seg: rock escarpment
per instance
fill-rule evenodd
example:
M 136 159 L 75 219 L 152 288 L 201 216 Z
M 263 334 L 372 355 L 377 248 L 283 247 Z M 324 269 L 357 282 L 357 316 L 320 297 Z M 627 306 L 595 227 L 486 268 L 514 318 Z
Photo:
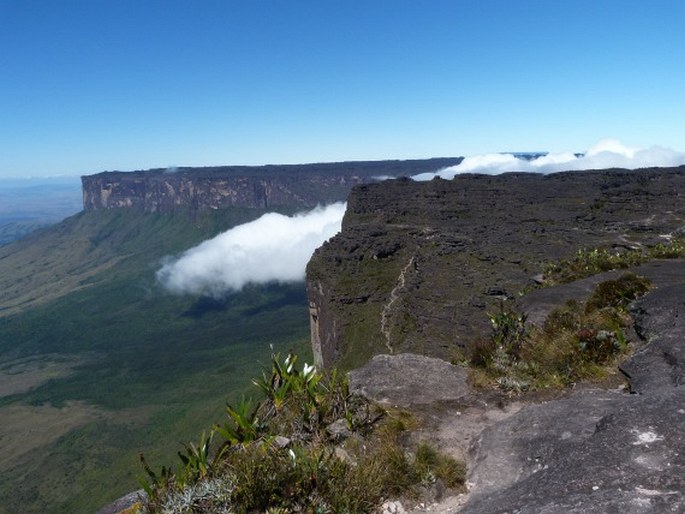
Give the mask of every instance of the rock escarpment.
M 430 171 L 435 171 L 459 163 L 461 158 L 437 158 L 424 160 L 352 162 L 298 165 L 254 166 L 232 166 L 197 168 L 160 169 L 132 172 L 106 172 L 82 177 L 84 210 L 89 211 L 101 209 L 134 208 L 146 212 L 167 212 L 182 208 L 189 208 L 201 211 L 231 207 L 270 209 L 276 207 L 309 208 L 322 204 L 343 201 L 354 185 L 371 181 L 379 177 L 395 177 Z
M 685 233 L 685 167 L 665 169 L 586 171 L 545 175 L 513 173 L 496 176 L 462 175 L 450 181 L 437 179 L 421 183 L 403 179 L 357 186 L 350 195 L 342 232 L 317 251 L 307 270 L 313 346 L 318 365 L 352 368 L 362 364 L 378 353 L 414 352 L 448 359 L 456 344 L 464 344 L 489 330 L 485 310 L 496 308 L 498 303 L 514 298 L 541 272 L 546 261 L 569 257 L 581 247 L 613 246 L 618 250 L 654 243 Z
M 621 367 L 628 379 L 628 388 L 602 389 L 586 384 L 558 393 L 540 404 L 524 396 L 514 401 L 493 397 L 491 392 L 471 389 L 461 378 L 465 370 L 438 360 L 416 355 L 377 355 L 365 366 L 350 373 L 350 388 L 380 402 L 402 406 L 421 416 L 424 425 L 414 436 L 428 441 L 456 457 L 468 461 L 468 494 L 438 498 L 435 502 L 410 511 L 414 514 L 426 512 L 484 514 L 508 513 L 681 512 L 685 509 L 685 361 L 685 260 L 665 260 L 649 262 L 632 270 L 650 279 L 655 289 L 632 304 L 638 350 Z M 569 297 L 584 303 L 592 289 L 586 280 L 535 291 L 523 297 L 518 305 L 538 314 L 563 305 Z M 594 281 L 610 279 L 615 273 L 611 272 L 592 277 Z

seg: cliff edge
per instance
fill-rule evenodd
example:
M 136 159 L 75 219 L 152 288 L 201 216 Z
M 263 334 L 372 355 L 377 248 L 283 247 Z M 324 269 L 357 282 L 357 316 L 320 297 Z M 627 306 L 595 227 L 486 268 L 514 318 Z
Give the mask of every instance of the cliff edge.
M 317 364 L 351 369 L 367 362 L 374 354 L 411 352 L 449 359 L 456 346 L 468 343 L 488 331 L 487 310 L 495 309 L 499 303 L 514 298 L 533 283 L 548 261 L 571 257 L 579 248 L 612 247 L 619 250 L 654 244 L 685 233 L 685 167 L 635 170 L 575 171 L 547 175 L 511 173 L 496 176 L 461 175 L 449 181 L 437 179 L 425 183 L 402 179 L 356 186 L 350 195 L 341 233 L 318 249 L 306 269 L 313 347 Z
M 202 211 L 234 207 L 267 209 L 288 207 L 301 209 L 344 200 L 353 186 L 375 180 L 379 177 L 396 177 L 423 172 L 434 171 L 458 164 L 462 158 L 437 158 L 422 160 L 368 161 L 291 165 L 247 166 L 230 166 L 195 168 L 156 169 L 130 172 L 106 172 L 82 177 L 84 210 L 88 211 L 121 208 L 134 208 L 146 212 L 168 212 L 181 208 L 189 208 Z

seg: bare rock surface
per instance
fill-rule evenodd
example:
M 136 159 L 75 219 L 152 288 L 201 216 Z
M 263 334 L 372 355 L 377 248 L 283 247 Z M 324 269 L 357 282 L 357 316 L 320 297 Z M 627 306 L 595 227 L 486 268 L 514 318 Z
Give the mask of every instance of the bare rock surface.
M 685 503 L 685 389 L 670 389 L 651 396 L 630 395 L 607 391 L 584 391 L 568 399 L 525 408 L 516 415 L 484 432 L 477 446 L 475 467 L 472 472 L 473 491 L 464 513 L 502 513 L 506 512 L 535 513 L 571 512 L 576 513 L 605 512 L 637 513 L 644 512 L 683 512 Z
M 632 391 L 640 394 L 601 390 L 578 391 L 568 398 L 525 407 L 509 418 L 485 429 L 474 442 L 470 476 L 472 492 L 462 512 L 474 514 L 514 512 L 521 513 L 572 513 L 613 512 L 628 513 L 685 511 L 685 388 L 681 387 L 685 373 L 685 269 L 681 261 L 655 261 L 639 271 L 651 279 L 657 288 L 634 304 L 636 328 L 647 344 L 620 367 L 629 377 Z
M 649 344 L 640 350 L 621 366 L 622 371 L 630 378 L 631 389 L 636 393 L 645 394 L 671 387 L 680 387 L 685 385 L 685 280 L 678 283 L 661 288 L 637 302 L 633 309 L 636 320 L 636 328 Z
M 444 452 L 469 462 L 468 494 L 448 496 L 412 507 L 411 514 L 460 512 L 472 514 L 519 513 L 580 513 L 613 512 L 618 513 L 685 512 L 685 390 L 682 386 L 685 351 L 685 264 L 681 261 L 654 261 L 633 271 L 651 278 L 655 289 L 633 305 L 637 333 L 644 337 L 643 347 L 622 366 L 630 379 L 631 395 L 624 389 L 579 388 L 542 403 L 517 402 L 500 404 L 476 393 L 460 395 L 458 403 L 424 403 L 415 407 L 424 424 L 413 436 L 433 443 Z M 568 286 L 557 286 L 525 300 L 531 308 L 543 312 L 564 303 L 571 291 L 582 302 L 597 282 L 614 277 L 618 273 L 613 272 Z M 394 395 L 404 397 L 403 388 L 412 388 L 413 382 L 395 375 Z
M 439 359 L 420 355 L 404 353 L 396 355 L 378 354 L 366 365 L 349 373 L 350 391 L 359 393 L 376 402 L 405 407 L 412 405 L 430 404 L 438 402 L 463 400 L 471 392 L 467 382 L 467 374 L 464 369 Z

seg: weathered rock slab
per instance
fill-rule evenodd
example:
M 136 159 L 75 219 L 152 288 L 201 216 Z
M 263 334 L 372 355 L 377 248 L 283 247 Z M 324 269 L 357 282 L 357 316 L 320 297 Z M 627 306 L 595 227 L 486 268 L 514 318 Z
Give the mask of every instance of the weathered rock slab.
M 470 393 L 467 381 L 467 374 L 464 369 L 437 358 L 405 353 L 396 355 L 378 354 L 366 365 L 349 373 L 350 391 L 358 393 L 374 401 L 395 406 L 425 405 L 440 402 L 458 401 Z
M 471 496 L 462 512 L 471 514 L 515 512 L 520 513 L 584 513 L 605 512 L 628 513 L 657 512 L 685 512 L 685 387 L 680 387 L 685 381 L 685 284 L 681 262 L 655 262 L 643 270 L 658 287 L 633 305 L 637 331 L 648 344 L 621 366 L 629 377 L 633 394 L 602 390 L 579 391 L 565 399 L 525 407 L 512 416 L 484 430 L 473 446 L 474 456 L 470 472 Z
M 685 386 L 685 281 L 658 289 L 637 302 L 633 308 L 638 333 L 649 343 L 621 366 L 621 370 L 630 378 L 631 390 L 642 394 L 666 388 Z
M 622 513 L 660 512 L 683 512 L 685 508 L 685 389 L 672 389 L 648 397 L 608 391 L 583 391 L 567 399 L 525 408 L 510 418 L 483 432 L 476 448 L 476 457 L 471 476 L 473 490 L 470 500 L 462 512 L 471 514 L 515 512 L 522 513 L 569 513 L 611 512 Z

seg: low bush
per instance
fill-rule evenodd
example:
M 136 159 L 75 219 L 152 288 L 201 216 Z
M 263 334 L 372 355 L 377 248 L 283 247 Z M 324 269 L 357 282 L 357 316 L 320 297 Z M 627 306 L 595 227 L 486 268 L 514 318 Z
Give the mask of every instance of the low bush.
M 625 310 L 630 302 L 643 295 L 648 291 L 651 286 L 651 282 L 644 277 L 640 277 L 633 273 L 629 272 L 622 274 L 617 280 L 610 280 L 600 283 L 595 289 L 586 304 L 586 312 L 590 312 L 604 308 L 614 308 L 618 310 Z
M 472 365 L 471 382 L 475 385 L 493 385 L 507 392 L 516 393 L 530 389 L 557 388 L 567 387 L 581 380 L 602 380 L 616 360 L 630 348 L 623 331 L 632 321 L 626 310 L 630 302 L 646 292 L 650 286 L 649 280 L 627 272 L 617 279 L 598 284 L 584 305 L 572 300 L 550 313 L 541 328 L 534 329 L 527 324 L 526 316 L 515 312 L 502 310 L 495 315 L 489 314 L 492 327 L 491 338 L 478 340 L 470 347 L 467 362 Z
M 203 434 L 198 444 L 189 443 L 179 455 L 182 465 L 175 469 L 165 467 L 155 473 L 141 456 L 146 479 L 140 480 L 148 495 L 143 511 L 148 513 L 223 512 L 330 512 L 363 513 L 374 511 L 382 499 L 408 493 L 428 476 L 441 478 L 448 487 L 462 489 L 466 471 L 462 463 L 421 447 L 412 460 L 400 443 L 404 430 L 413 423 L 407 413 L 382 411 L 362 398 L 349 393 L 346 379 L 335 372 L 325 376 L 306 364 L 300 370 L 296 366 L 296 356 L 288 355 L 283 361 L 274 354 L 270 371 L 254 382 L 266 397 L 260 404 L 247 399 L 226 408 L 227 420 L 213 428 L 209 435 Z
M 653 259 L 666 259 L 685 258 L 685 238 L 673 238 L 667 243 L 662 243 L 652 246 L 629 250 L 630 249 L 610 250 L 605 248 L 585 249 L 579 249 L 572 258 L 546 264 L 543 271 L 544 285 L 551 285 L 570 282 L 603 272 L 634 267 Z

